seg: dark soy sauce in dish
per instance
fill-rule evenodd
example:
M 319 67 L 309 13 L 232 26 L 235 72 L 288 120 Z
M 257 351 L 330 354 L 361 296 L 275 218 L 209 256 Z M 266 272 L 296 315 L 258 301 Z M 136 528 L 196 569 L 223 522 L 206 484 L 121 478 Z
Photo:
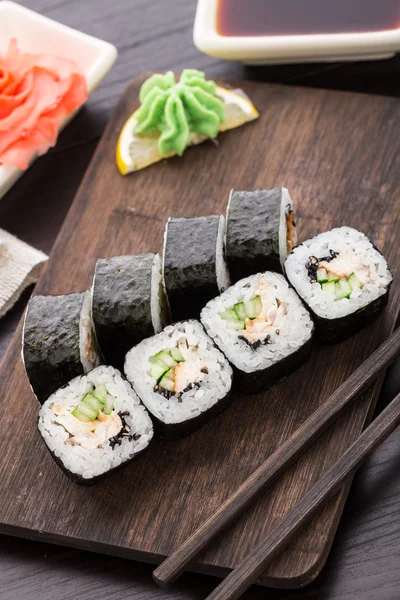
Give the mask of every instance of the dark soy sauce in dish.
M 217 9 L 217 32 L 223 36 L 259 36 L 352 33 L 360 33 L 393 30 L 400 27 L 400 0 L 218 0 Z

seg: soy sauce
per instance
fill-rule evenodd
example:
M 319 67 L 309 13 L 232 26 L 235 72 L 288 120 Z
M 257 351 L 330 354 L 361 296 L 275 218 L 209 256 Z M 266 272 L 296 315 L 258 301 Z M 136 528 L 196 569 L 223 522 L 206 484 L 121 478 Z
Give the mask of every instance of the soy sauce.
M 319 34 L 372 32 L 398 29 L 400 25 L 400 0 L 218 0 L 217 11 L 217 32 L 223 36 L 254 36 Z

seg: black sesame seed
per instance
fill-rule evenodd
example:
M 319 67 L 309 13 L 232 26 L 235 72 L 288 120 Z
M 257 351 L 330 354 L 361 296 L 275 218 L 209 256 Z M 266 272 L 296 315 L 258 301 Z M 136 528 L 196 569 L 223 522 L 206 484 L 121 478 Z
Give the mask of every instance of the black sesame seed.
M 141 434 L 137 433 L 132 436 L 132 437 L 134 441 L 137 441 L 139 438 L 140 440 Z
M 238 336 L 238 340 L 239 339 L 243 341 L 248 345 L 251 347 L 252 345 L 246 337 L 242 335 Z
M 202 373 L 207 374 L 209 373 L 208 369 L 205 367 L 204 366 L 201 370 Z

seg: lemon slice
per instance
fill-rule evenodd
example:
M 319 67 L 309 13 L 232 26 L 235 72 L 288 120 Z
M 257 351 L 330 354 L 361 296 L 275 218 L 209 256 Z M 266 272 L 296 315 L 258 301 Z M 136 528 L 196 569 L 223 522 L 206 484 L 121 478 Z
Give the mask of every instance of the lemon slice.
M 159 154 L 158 145 L 159 131 L 149 135 L 135 135 L 136 117 L 137 111 L 135 111 L 125 124 L 119 137 L 116 150 L 116 161 L 119 171 L 123 175 L 142 169 L 152 164 L 175 155 L 174 150 L 165 155 Z M 258 113 L 254 106 L 244 93 L 230 90 L 217 86 L 217 95 L 225 102 L 225 120 L 218 126 L 221 132 L 238 127 L 259 117 Z M 190 136 L 188 146 L 200 144 L 209 137 L 193 132 Z

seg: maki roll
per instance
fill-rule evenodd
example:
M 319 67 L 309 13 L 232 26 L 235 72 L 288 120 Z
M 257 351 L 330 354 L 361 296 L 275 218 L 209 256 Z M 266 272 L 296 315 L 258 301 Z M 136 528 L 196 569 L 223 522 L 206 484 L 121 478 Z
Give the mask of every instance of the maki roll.
M 341 227 L 318 235 L 298 246 L 288 257 L 285 264 L 287 277 L 297 292 L 312 311 L 319 336 L 323 342 L 330 343 L 346 339 L 372 320 L 387 303 L 392 277 L 385 259 L 364 234 L 350 227 Z
M 297 240 L 292 200 L 286 188 L 276 188 L 267 190 L 243 191 L 231 190 L 227 211 L 226 226 L 226 256 L 229 272 L 233 283 L 247 276 L 265 271 L 283 272 L 283 265 L 287 255 L 296 244 Z
M 122 256 L 97 260 L 94 278 L 92 298 L 93 319 L 99 344 L 106 362 L 122 370 L 125 356 L 129 349 L 143 339 L 161 331 L 168 321 L 168 311 L 162 282 L 161 265 L 161 260 L 158 254 L 147 253 L 134 256 Z
M 164 243 L 163 270 L 165 287 L 174 321 L 180 320 L 192 317 L 198 317 L 204 304 L 229 286 L 229 278 L 225 263 L 223 243 L 224 231 L 224 216 L 217 215 L 204 217 L 192 218 L 169 218 L 165 230 Z
M 100 366 L 83 376 L 76 377 L 49 397 L 39 411 L 38 430 L 57 464 L 77 483 L 90 484 L 95 483 L 98 479 L 135 458 L 147 448 L 153 436 L 152 422 L 146 410 L 129 384 L 115 368 L 108 366 Z
M 251 392 L 263 390 L 290 373 L 308 359 L 311 351 L 311 343 L 314 327 L 308 312 L 295 292 L 291 289 L 282 275 L 266 271 L 241 280 L 227 290 L 221 295 L 208 303 L 201 312 L 201 320 L 207 332 L 234 367 L 239 385 L 245 391 Z
M 197 428 L 214 415 L 220 412 L 226 407 L 232 383 L 232 369 L 224 356 L 214 345 L 199 322 L 194 319 L 166 327 L 164 331 L 153 337 L 145 340 L 132 349 L 127 355 L 125 363 L 125 374 L 152 416 L 156 427 L 161 436 L 172 438 L 182 437 Z
M 50 395 L 73 378 L 91 370 L 102 362 L 94 331 L 91 312 L 91 293 L 87 292 L 58 296 L 33 296 L 29 303 L 24 322 L 22 346 L 22 357 L 32 389 L 39 402 L 43 403 Z

